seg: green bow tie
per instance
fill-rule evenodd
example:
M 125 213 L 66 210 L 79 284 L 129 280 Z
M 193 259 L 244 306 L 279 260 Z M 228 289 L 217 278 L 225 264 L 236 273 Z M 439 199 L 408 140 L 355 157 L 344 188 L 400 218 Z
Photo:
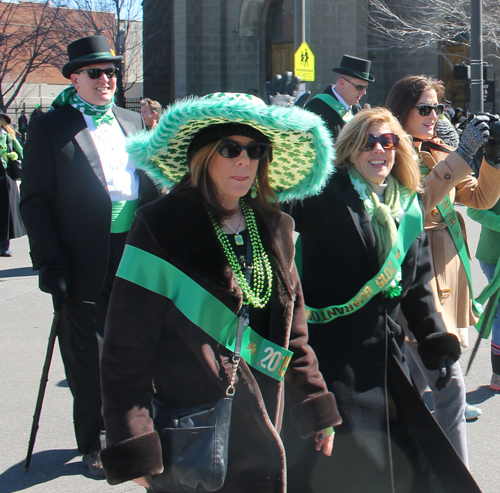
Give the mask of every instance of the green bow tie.
M 96 128 L 100 126 L 102 123 L 106 123 L 110 125 L 112 125 L 113 122 L 115 118 L 113 113 L 112 112 L 108 112 L 103 115 L 92 115 L 93 120 L 96 127 Z

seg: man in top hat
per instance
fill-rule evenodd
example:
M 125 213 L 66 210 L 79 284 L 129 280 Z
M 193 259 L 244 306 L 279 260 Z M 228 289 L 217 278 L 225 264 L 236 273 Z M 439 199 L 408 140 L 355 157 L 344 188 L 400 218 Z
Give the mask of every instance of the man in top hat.
M 48 112 L 30 121 L 22 171 L 21 212 L 29 236 L 32 262 L 35 270 L 39 270 L 39 288 L 52 295 L 56 312 L 61 311 L 58 328 L 59 344 L 69 386 L 74 398 L 74 425 L 78 449 L 92 476 L 103 477 L 104 473 L 100 462 L 101 436 L 103 425 L 101 406 L 98 340 L 103 334 L 109 296 L 128 232 L 137 207 L 159 197 L 158 190 L 146 175 L 136 169 L 125 149 L 125 137 L 144 128 L 140 114 L 115 107 L 114 102 L 118 66 L 122 59 L 111 51 L 105 36 L 92 36 L 76 40 L 68 46 L 69 62 L 63 66 L 62 73 L 72 84 L 56 98 Z
M 371 62 L 363 59 L 347 55 L 343 55 L 340 66 L 332 69 L 334 73 L 338 74 L 337 80 L 334 85 L 330 85 L 325 89 L 324 93 L 318 95 L 309 101 L 305 108 L 319 115 L 324 119 L 332 134 L 334 141 L 346 122 L 350 120 L 356 113 L 362 109 L 358 103 L 366 93 L 369 83 L 375 80 L 373 76 L 369 73 Z

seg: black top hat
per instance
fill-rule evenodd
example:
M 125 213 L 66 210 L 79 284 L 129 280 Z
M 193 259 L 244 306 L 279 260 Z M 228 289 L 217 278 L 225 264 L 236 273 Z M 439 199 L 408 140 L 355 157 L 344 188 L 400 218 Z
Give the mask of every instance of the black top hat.
M 104 36 L 96 35 L 79 39 L 68 45 L 67 49 L 69 62 L 64 65 L 62 69 L 62 73 L 65 78 L 69 79 L 71 74 L 80 68 L 97 63 L 113 62 L 115 65 L 123 60 L 123 56 L 116 56 L 114 52 L 110 49 L 108 41 Z
M 343 55 L 341 62 L 339 67 L 333 68 L 332 71 L 341 74 L 351 76 L 368 82 L 372 82 L 376 79 L 369 73 L 371 62 L 368 60 L 363 59 L 347 55 Z
M 8 125 L 9 124 L 11 123 L 11 118 L 5 113 L 1 110 L 0 111 L 0 117 L 4 118 Z

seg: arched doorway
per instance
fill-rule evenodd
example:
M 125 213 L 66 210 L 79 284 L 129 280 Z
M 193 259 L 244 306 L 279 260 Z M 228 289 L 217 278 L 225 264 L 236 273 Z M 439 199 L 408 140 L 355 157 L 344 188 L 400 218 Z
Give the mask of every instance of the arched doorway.
M 271 80 L 275 74 L 281 74 L 287 71 L 293 71 L 294 39 L 294 0 L 276 0 L 270 7 L 269 11 L 267 28 L 266 33 L 266 80 Z

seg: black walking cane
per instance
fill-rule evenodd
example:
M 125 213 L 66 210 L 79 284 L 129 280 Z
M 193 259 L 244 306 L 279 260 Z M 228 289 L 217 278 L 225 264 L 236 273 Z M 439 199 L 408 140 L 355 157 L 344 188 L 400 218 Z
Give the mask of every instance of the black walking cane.
M 57 335 L 57 330 L 62 311 L 62 301 L 58 298 L 54 298 L 54 315 L 49 336 L 47 349 L 43 368 L 40 383 L 33 421 L 25 464 L 24 471 L 28 472 L 29 467 L 33 451 L 39 424 L 40 415 L 47 383 L 55 342 Z
M 477 352 L 482 338 L 487 327 L 487 321 L 489 318 L 495 301 L 500 295 L 500 290 L 497 290 L 489 299 L 482 319 L 478 337 L 470 357 L 467 367 L 465 375 L 467 376 Z

